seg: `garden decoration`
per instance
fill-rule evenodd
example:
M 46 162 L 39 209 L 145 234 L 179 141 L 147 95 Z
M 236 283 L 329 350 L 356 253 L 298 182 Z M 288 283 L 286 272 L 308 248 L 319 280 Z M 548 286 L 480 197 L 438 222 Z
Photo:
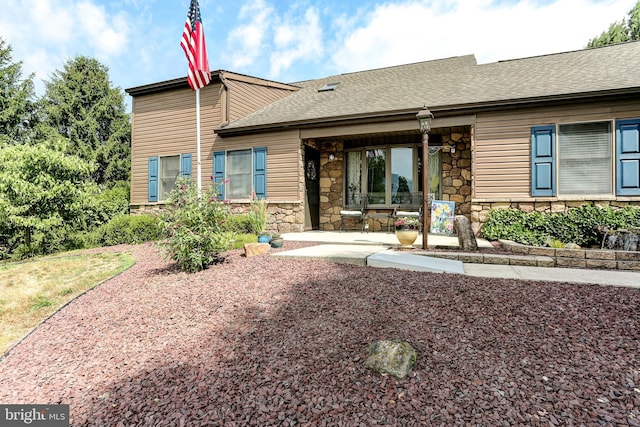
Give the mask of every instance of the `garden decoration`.
M 401 244 L 400 249 L 413 249 L 413 244 L 415 241 L 417 239 L 420 227 L 420 223 L 419 219 L 415 218 L 405 217 L 401 217 L 396 220 L 395 225 L 396 236 Z

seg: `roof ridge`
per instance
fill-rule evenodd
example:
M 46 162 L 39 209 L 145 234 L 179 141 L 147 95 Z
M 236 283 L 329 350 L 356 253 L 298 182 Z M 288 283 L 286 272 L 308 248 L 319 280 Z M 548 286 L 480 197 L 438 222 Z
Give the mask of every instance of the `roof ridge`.
M 290 83 L 289 84 L 293 85 L 314 82 L 334 79 L 338 77 L 369 73 L 373 72 L 396 69 L 419 65 L 431 63 L 444 62 L 448 62 L 454 60 L 473 59 L 474 65 L 478 65 L 474 54 L 469 54 L 465 55 L 453 56 L 445 58 L 440 58 L 427 60 L 387 66 L 376 68 L 341 73 L 314 79 L 308 79 Z
M 524 57 L 499 60 L 494 62 L 490 62 L 479 64 L 480 65 L 486 65 L 519 61 L 523 60 L 556 56 L 589 51 L 605 49 L 630 44 L 636 43 L 640 43 L 640 40 L 629 40 L 629 41 L 594 47 L 586 47 L 581 49 L 577 49 L 559 52 L 528 56 Z

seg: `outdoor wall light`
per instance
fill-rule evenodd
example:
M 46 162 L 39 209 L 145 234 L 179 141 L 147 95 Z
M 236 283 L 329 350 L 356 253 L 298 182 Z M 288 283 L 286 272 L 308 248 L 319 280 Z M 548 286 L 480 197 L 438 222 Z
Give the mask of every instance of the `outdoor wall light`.
M 328 157 L 329 160 L 332 161 L 335 159 L 335 155 L 334 153 L 330 153 Z
M 420 126 L 420 130 L 424 133 L 428 133 L 431 128 L 431 121 L 434 117 L 428 108 L 425 107 L 417 113 L 416 117 L 419 122 Z

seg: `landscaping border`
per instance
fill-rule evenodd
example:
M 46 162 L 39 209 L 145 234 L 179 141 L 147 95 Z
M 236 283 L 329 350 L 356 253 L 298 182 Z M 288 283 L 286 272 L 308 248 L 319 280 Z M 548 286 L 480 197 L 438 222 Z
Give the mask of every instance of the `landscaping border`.
M 483 254 L 481 249 L 477 252 L 450 252 L 426 251 L 423 255 L 441 258 L 457 260 L 467 263 L 474 263 L 527 266 L 546 267 L 556 267 L 596 269 L 625 270 L 640 271 L 640 251 L 627 251 L 592 249 L 564 249 L 523 245 L 509 240 L 500 240 L 503 249 L 512 254 L 499 254 L 487 253 Z

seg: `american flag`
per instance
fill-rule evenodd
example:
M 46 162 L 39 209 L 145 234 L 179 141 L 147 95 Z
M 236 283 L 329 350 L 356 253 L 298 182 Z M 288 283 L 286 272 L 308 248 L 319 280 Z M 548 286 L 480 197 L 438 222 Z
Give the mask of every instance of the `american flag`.
M 188 73 L 188 83 L 194 91 L 207 85 L 210 81 L 210 73 L 206 50 L 205 41 L 198 0 L 191 0 L 191 4 L 188 13 L 182 37 L 180 44 L 185 53 L 188 63 L 189 72 Z

